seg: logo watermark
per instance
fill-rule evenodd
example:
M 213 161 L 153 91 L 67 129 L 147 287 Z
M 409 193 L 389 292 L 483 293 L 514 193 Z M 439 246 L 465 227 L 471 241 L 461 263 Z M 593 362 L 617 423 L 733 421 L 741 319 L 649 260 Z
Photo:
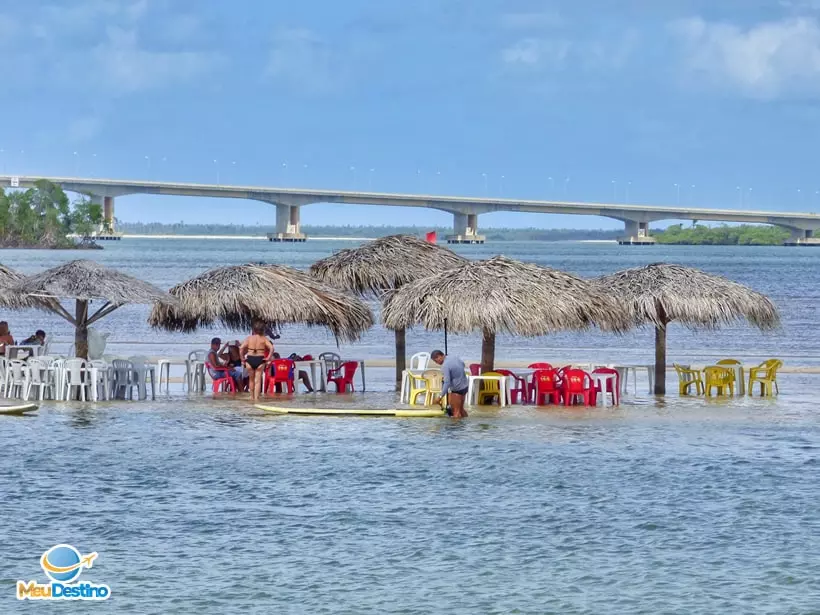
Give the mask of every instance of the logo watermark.
M 16 595 L 18 600 L 107 600 L 112 593 L 108 585 L 89 582 L 79 582 L 83 569 L 91 569 L 98 554 L 94 552 L 83 555 L 73 546 L 66 544 L 58 544 L 45 551 L 40 559 L 40 564 L 50 583 L 39 583 L 33 580 L 27 581 L 18 580 L 16 586 Z

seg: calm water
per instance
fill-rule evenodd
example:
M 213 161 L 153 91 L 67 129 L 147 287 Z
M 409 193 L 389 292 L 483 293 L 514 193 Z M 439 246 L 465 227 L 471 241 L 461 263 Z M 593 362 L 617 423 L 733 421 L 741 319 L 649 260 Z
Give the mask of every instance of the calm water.
M 155 402 L 88 405 L 44 404 L 37 416 L 1 420 L 0 507 L 0 613 L 37 612 L 45 607 L 13 600 L 16 579 L 45 579 L 38 563 L 41 552 L 61 541 L 101 555 L 83 578 L 111 585 L 113 596 L 107 604 L 63 606 L 65 612 L 156 613 L 681 613 L 817 613 L 820 606 L 820 422 L 817 408 L 818 376 L 783 375 L 780 399 L 688 400 L 629 396 L 619 409 L 540 410 L 528 408 L 475 412 L 468 421 L 274 417 L 253 409 L 247 401 L 162 396 Z M 668 248 L 628 249 L 605 245 L 496 244 L 463 251 L 488 254 L 499 251 L 588 275 L 654 260 L 676 261 L 727 274 L 772 295 L 782 309 L 786 326 L 776 335 L 763 337 L 744 328 L 707 335 L 675 332 L 672 358 L 733 354 L 745 359 L 774 354 L 793 364 L 817 364 L 817 251 L 780 249 Z M 343 244 L 315 243 L 286 247 L 254 242 L 123 242 L 94 257 L 167 287 L 214 264 L 264 260 L 303 266 Z M 499 353 L 506 357 L 551 356 L 648 360 L 651 356 L 651 332 L 620 338 L 586 334 L 535 340 L 504 340 Z M 200 338 L 152 333 L 143 326 L 146 310 L 131 307 L 108 320 L 114 348 L 148 348 L 151 353 L 179 355 Z M 294 402 L 392 406 L 389 370 L 374 371 L 368 386 L 382 392 L 326 400 L 304 397 Z M 71 254 L 9 251 L 2 263 L 33 272 Z M 361 344 L 343 351 L 365 357 L 390 357 L 389 335 L 376 329 Z M 294 348 L 333 346 L 321 332 L 290 328 L 284 333 Z M 8 315 L 16 332 L 44 322 L 25 313 Z M 417 331 L 409 346 L 427 348 L 440 338 Z M 477 340 L 464 336 L 453 343 L 460 353 L 477 352 Z M 69 331 L 50 319 L 47 326 L 67 343 Z

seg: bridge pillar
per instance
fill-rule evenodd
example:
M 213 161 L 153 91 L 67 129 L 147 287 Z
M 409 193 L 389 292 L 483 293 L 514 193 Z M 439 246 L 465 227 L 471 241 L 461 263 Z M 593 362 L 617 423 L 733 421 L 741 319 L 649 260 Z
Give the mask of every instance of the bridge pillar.
M 619 245 L 653 245 L 657 242 L 649 235 L 649 223 L 630 220 L 624 220 L 625 232 L 624 236 L 618 238 Z
M 784 242 L 784 246 L 820 246 L 820 238 L 814 236 L 814 231 L 810 229 L 803 229 L 789 228 L 791 235 L 789 239 Z
M 102 240 L 117 240 L 121 239 L 121 234 L 115 232 L 115 215 L 114 198 L 109 196 L 104 196 L 92 195 L 89 200 L 93 203 L 102 207 L 102 223 L 95 239 Z
M 269 241 L 282 242 L 305 242 L 306 236 L 300 231 L 300 210 L 299 206 L 283 204 L 276 204 L 276 232 L 267 234 Z
M 447 242 L 451 244 L 483 244 L 485 241 L 485 237 L 478 234 L 478 214 L 454 212 L 454 234 L 446 237 Z

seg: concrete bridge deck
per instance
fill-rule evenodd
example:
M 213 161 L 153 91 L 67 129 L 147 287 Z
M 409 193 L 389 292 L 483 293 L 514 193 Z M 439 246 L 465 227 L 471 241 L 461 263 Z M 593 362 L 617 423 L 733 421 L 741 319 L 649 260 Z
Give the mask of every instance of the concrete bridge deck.
M 66 190 L 87 195 L 104 206 L 105 219 L 112 226 L 114 215 L 114 198 L 134 194 L 148 194 L 243 199 L 265 202 L 276 206 L 277 231 L 270 240 L 301 241 L 305 239 L 300 229 L 300 206 L 320 203 L 330 203 L 430 208 L 454 214 L 454 235 L 447 239 L 455 242 L 478 243 L 484 241 L 478 232 L 478 218 L 480 214 L 500 211 L 602 216 L 625 222 L 625 234 L 621 243 L 650 244 L 655 241 L 649 236 L 649 223 L 662 220 L 718 221 L 777 225 L 789 229 L 792 235 L 789 243 L 799 245 L 820 243 L 813 235 L 820 226 L 820 215 L 814 213 L 696 208 L 692 207 L 497 198 L 465 197 L 456 196 L 306 189 L 151 181 L 0 175 L 0 186 L 29 188 L 39 179 L 47 179 Z

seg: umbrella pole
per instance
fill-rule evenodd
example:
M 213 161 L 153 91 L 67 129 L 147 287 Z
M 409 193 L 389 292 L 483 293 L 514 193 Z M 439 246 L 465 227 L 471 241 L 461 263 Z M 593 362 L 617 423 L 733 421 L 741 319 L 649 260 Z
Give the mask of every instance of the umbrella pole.
M 655 333 L 655 372 L 654 395 L 666 395 L 666 343 L 667 331 L 666 324 L 660 326 L 656 326 Z
M 399 390 L 402 380 L 402 375 L 406 368 L 406 330 L 403 328 L 395 330 L 395 340 L 396 386 L 396 390 Z
M 447 319 L 444 319 L 444 354 L 447 355 L 448 353 L 448 334 Z
M 495 349 L 495 333 L 486 330 L 483 332 L 482 353 L 481 364 L 482 372 L 493 371 L 494 367 Z
M 76 323 L 75 328 L 75 354 L 77 358 L 88 359 L 88 300 L 76 299 L 75 318 Z

